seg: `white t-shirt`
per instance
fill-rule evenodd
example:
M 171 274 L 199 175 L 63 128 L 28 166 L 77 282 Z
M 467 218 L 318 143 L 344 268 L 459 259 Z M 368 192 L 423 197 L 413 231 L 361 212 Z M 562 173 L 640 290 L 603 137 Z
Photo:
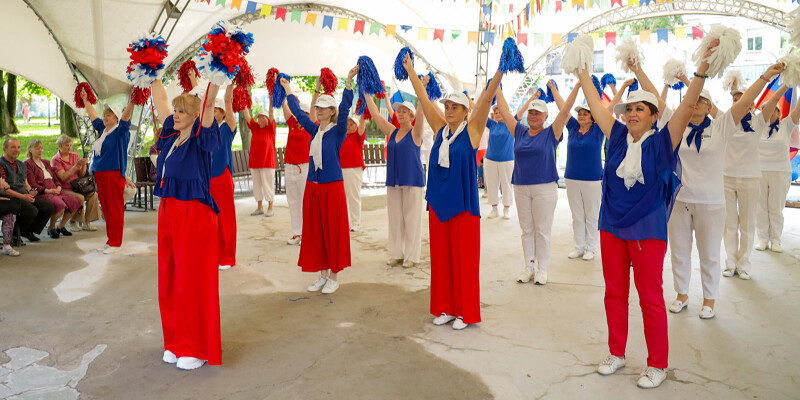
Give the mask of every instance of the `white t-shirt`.
M 760 165 L 762 171 L 770 171 L 791 172 L 791 165 L 789 157 L 789 147 L 800 147 L 798 135 L 797 127 L 790 115 L 779 122 L 779 129 L 770 138 L 769 133 L 770 128 L 767 122 L 761 132 L 759 144 Z
M 758 145 L 760 138 L 760 133 L 763 129 L 765 122 L 760 112 L 751 118 L 750 124 L 754 132 L 745 132 L 740 124 L 737 125 L 736 131 L 730 139 L 726 147 L 724 164 L 723 169 L 723 175 L 736 178 L 761 178 L 761 169 L 759 159 L 759 154 Z
M 711 204 L 724 204 L 723 167 L 726 146 L 734 132 L 741 128 L 738 124 L 734 123 L 730 110 L 723 114 L 719 114 L 705 130 L 702 135 L 702 140 L 699 153 L 694 141 L 687 145 L 687 139 L 692 127 L 687 126 L 682 138 L 679 153 L 682 170 L 680 177 L 682 184 L 676 199 L 686 203 Z

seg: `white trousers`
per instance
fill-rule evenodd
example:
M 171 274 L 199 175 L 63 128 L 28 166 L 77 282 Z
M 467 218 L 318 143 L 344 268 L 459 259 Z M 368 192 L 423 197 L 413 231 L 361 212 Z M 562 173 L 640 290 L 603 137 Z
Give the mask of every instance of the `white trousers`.
M 304 192 L 308 174 L 309 163 L 302 164 L 285 164 L 285 179 L 287 200 L 290 212 L 291 227 L 293 235 L 302 235 L 302 208 Z
M 422 228 L 423 192 L 423 187 L 405 186 L 387 187 L 387 205 L 389 220 L 389 249 L 393 259 L 402 259 L 416 263 L 420 261 Z
M 261 201 L 265 200 L 269 202 L 272 202 L 274 198 L 275 188 L 275 168 L 262 168 L 254 169 L 250 169 L 253 181 L 253 194 L 256 201 Z
M 734 269 L 749 271 L 750 265 L 750 255 L 752 251 L 755 231 L 756 212 L 759 194 L 760 178 L 737 178 L 724 176 L 724 190 L 726 205 L 726 213 L 724 237 L 724 242 L 726 250 L 726 269 Z
M 758 239 L 765 243 L 770 242 L 781 245 L 781 238 L 784 222 L 783 210 L 786 203 L 786 198 L 791 185 L 791 172 L 771 171 L 762 171 L 762 177 L 760 183 L 760 193 L 757 210 L 756 227 Z
M 513 191 L 511 187 L 511 182 L 514 166 L 514 161 L 498 162 L 487 159 L 484 160 L 484 172 L 485 184 L 488 195 L 488 200 L 492 206 L 498 205 L 498 188 L 502 191 L 503 202 L 504 206 L 509 207 L 513 204 Z
M 526 265 L 533 268 L 534 262 L 537 258 L 539 269 L 546 270 L 550 255 L 551 230 L 558 196 L 556 181 L 544 184 L 530 185 L 514 185 L 519 222 L 522 232 L 521 238 Z
M 725 204 L 699 204 L 676 201 L 674 205 L 668 224 L 668 233 L 675 290 L 679 294 L 688 295 L 692 270 L 691 263 L 693 232 L 699 254 L 701 279 L 704 299 L 713 300 L 719 297 L 720 265 L 720 255 L 725 215 Z
M 599 233 L 598 224 L 599 214 L 602 197 L 602 181 L 588 181 L 565 179 L 567 195 L 572 215 L 572 223 L 575 250 L 582 253 L 588 251 L 596 254 L 599 240 Z
M 363 170 L 360 166 L 356 168 L 343 168 L 342 172 L 349 216 L 349 224 L 351 228 L 356 225 L 360 225 L 361 207 L 361 197 L 360 192 L 363 180 Z

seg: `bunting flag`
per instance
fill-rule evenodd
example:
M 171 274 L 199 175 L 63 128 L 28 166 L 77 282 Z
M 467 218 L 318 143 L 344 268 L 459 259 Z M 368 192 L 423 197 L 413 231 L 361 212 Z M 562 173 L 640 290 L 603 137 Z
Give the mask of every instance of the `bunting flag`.
M 279 7 L 276 9 L 275 18 L 276 22 L 279 19 L 283 20 L 285 23 L 285 19 L 287 10 L 286 8 Z
M 668 30 L 666 29 L 658 29 L 657 32 L 657 42 L 668 42 Z
M 479 32 L 474 31 L 470 31 L 469 33 L 468 31 L 468 44 L 471 43 L 473 43 L 478 44 L 479 38 Z
M 246 9 L 246 13 L 256 15 L 256 9 L 257 3 L 256 3 L 252 1 L 248 1 L 247 4 Z
M 607 45 L 611 44 L 616 45 L 616 32 L 607 32 L 605 33 L 606 45 Z
M 423 40 L 427 40 L 428 34 L 428 29 L 426 28 L 418 28 L 418 39 Z
M 434 32 L 433 39 L 434 41 L 438 39 L 441 43 L 442 41 L 443 43 L 444 31 L 443 29 L 435 29 Z
M 560 34 L 552 34 L 551 36 L 552 44 L 555 45 L 561 45 L 562 43 L 562 35 Z
M 317 14 L 309 12 L 308 12 L 306 16 L 305 24 L 310 24 L 315 27 Z
M 674 35 L 676 40 L 685 40 L 686 38 L 686 29 L 683 27 L 676 27 L 675 30 Z
M 650 43 L 650 30 L 643 30 L 639 32 L 640 42 L 641 43 Z
M 343 18 L 339 18 L 339 22 L 338 24 L 337 31 L 340 30 L 348 31 L 348 27 L 349 19 Z
M 454 30 L 452 31 L 451 32 L 451 42 L 458 38 L 460 36 L 461 32 L 460 30 Z
M 264 16 L 269 17 L 271 13 L 272 6 L 270 5 L 263 5 L 259 14 L 259 16 Z
M 385 34 L 385 36 L 389 36 L 396 37 L 396 26 L 394 25 L 386 25 Z
M 327 27 L 328 29 L 332 30 L 333 28 L 333 17 L 331 16 L 325 15 L 324 17 L 323 15 L 323 20 L 322 27 L 323 29 Z
M 484 44 L 494 44 L 495 34 L 494 32 L 484 32 L 483 41 Z
M 354 25 L 354 29 L 353 33 L 359 33 L 359 32 L 363 35 L 364 33 L 365 21 L 361 20 L 356 20 Z
M 698 27 L 692 27 L 692 36 L 693 40 L 700 39 L 702 39 L 704 35 L 704 32 Z
M 290 22 L 295 22 L 300 23 L 301 21 L 301 11 L 299 10 L 292 10 L 291 13 Z
M 230 9 L 233 9 L 240 10 L 242 0 L 232 0 L 231 6 Z
M 371 23 L 370 28 L 369 35 L 373 35 L 379 36 L 380 29 L 381 25 L 378 23 Z
M 519 33 L 517 36 L 517 44 L 519 45 L 523 45 L 527 46 L 527 34 L 525 33 Z
M 544 34 L 540 33 L 534 33 L 534 46 L 543 46 L 544 44 Z
M 570 43 L 575 40 L 576 37 L 577 39 L 578 34 L 576 33 L 568 33 L 567 38 L 567 42 Z
M 225 7 L 225 1 L 227 0 L 217 0 L 216 6 L 220 6 Z

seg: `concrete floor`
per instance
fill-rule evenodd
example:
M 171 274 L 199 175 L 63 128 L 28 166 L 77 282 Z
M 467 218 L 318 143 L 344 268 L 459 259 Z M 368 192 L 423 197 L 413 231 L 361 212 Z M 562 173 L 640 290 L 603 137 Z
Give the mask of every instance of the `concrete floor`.
M 698 319 L 702 298 L 698 270 L 695 266 L 688 310 L 668 315 L 670 334 L 670 374 L 661 388 L 645 392 L 634 385 L 645 364 L 646 350 L 635 289 L 631 294 L 628 365 L 614 376 L 602 377 L 595 373 L 596 364 L 607 355 L 602 273 L 599 257 L 589 262 L 565 258 L 571 247 L 571 221 L 565 190 L 559 190 L 547 286 L 519 285 L 514 280 L 523 264 L 516 211 L 510 220 L 482 220 L 481 323 L 462 331 L 432 326 L 428 309 L 430 270 L 426 221 L 421 266 L 408 270 L 386 267 L 387 218 L 383 190 L 365 190 L 362 231 L 352 236 L 353 266 L 340 275 L 341 288 L 333 295 L 309 294 L 304 288 L 316 278 L 296 268 L 299 247 L 285 245 L 290 224 L 284 196 L 277 196 L 274 218 L 249 217 L 255 203 L 249 198 L 238 198 L 239 247 L 237 267 L 220 273 L 223 365 L 184 372 L 161 362 L 162 345 L 156 283 L 156 213 L 127 212 L 123 251 L 108 257 L 92 251 L 104 242 L 104 230 L 78 233 L 70 239 L 47 240 L 21 248 L 22 258 L 0 257 L 0 398 L 35 399 L 319 399 L 468 398 L 528 399 L 643 398 L 744 398 L 777 399 L 800 398 L 800 322 L 797 317 L 800 294 L 800 209 L 785 209 L 784 254 L 753 251 L 753 279 L 722 278 L 715 320 Z M 664 270 L 664 297 L 668 305 L 675 297 L 668 254 Z

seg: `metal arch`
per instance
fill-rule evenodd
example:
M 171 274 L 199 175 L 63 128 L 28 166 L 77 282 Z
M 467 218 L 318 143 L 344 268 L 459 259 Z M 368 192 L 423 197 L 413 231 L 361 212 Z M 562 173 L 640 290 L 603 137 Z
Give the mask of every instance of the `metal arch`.
M 691 14 L 733 16 L 738 16 L 750 19 L 786 31 L 790 21 L 787 13 L 771 7 L 745 0 L 693 0 L 691 1 L 676 1 L 672 3 L 658 3 L 654 1 L 645 6 L 616 8 L 603 13 L 580 25 L 567 33 L 588 33 L 613 24 L 653 17 L 681 14 Z M 543 63 L 549 54 L 563 46 L 566 40 L 562 40 L 562 45 L 552 45 L 545 51 L 531 64 L 526 69 L 526 73 L 521 84 L 515 91 L 510 103 L 511 110 L 518 108 L 527 92 L 535 85 L 537 76 L 547 67 Z

